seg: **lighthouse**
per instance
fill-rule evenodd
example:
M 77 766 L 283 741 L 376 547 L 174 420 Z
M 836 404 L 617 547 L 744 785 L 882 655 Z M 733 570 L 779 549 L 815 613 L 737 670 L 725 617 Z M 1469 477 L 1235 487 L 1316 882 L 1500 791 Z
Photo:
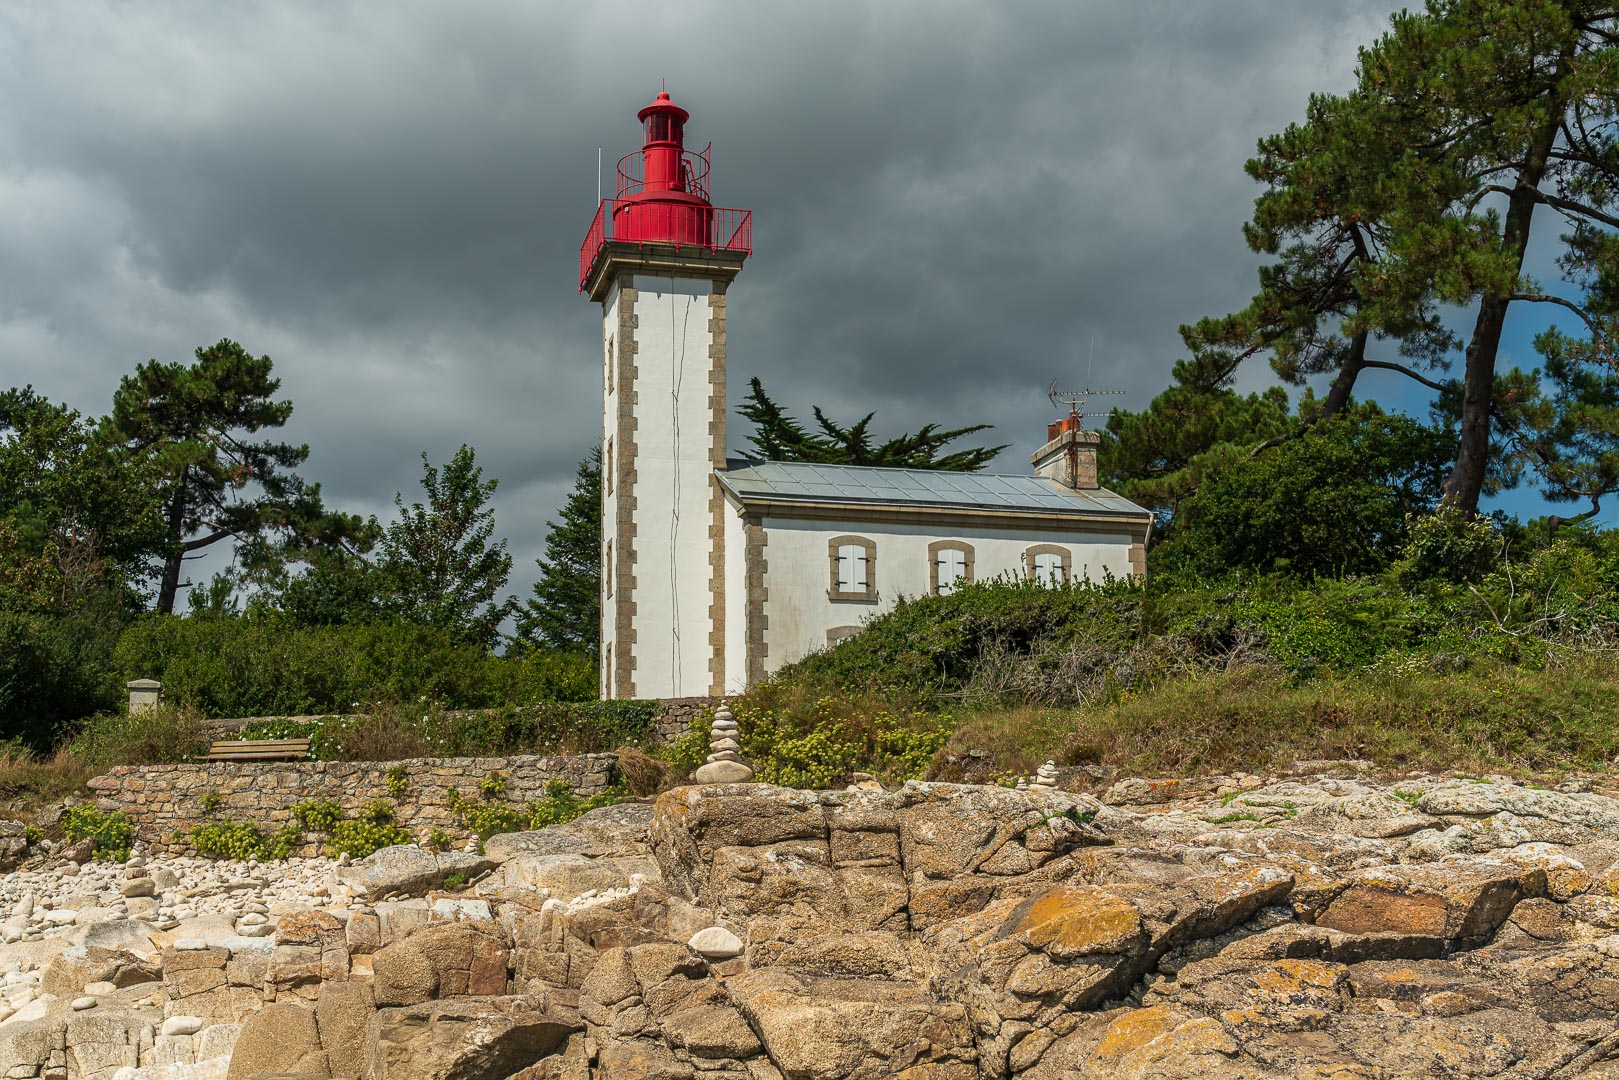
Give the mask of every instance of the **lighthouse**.
M 666 698 L 723 694 L 727 681 L 727 588 L 736 593 L 746 582 L 728 580 L 727 536 L 726 505 L 718 475 L 726 468 L 726 292 L 751 252 L 751 212 L 713 206 L 709 193 L 710 147 L 696 153 L 685 149 L 687 112 L 662 92 L 637 114 L 642 126 L 642 147 L 618 161 L 616 195 L 600 202 L 580 252 L 579 289 L 602 308 L 602 489 L 601 690 L 603 698 Z

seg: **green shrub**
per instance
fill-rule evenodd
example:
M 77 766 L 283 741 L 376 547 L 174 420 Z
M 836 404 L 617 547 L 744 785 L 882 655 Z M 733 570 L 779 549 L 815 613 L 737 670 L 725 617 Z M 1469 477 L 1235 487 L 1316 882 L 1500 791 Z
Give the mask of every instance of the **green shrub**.
M 310 738 L 312 756 L 319 760 L 382 761 L 418 757 L 485 757 L 527 753 L 599 753 L 649 741 L 658 704 L 652 701 L 626 701 L 548 702 L 496 709 L 452 710 L 435 703 L 373 705 L 368 712 L 339 714 L 296 721 L 281 719 L 259 721 L 244 727 L 242 738 Z
M 529 819 L 527 814 L 514 807 L 491 804 L 485 805 L 462 803 L 457 813 L 464 826 L 477 837 L 480 844 L 491 836 L 503 833 L 520 831 L 526 827 Z
M 302 828 L 308 831 L 330 833 L 343 817 L 342 811 L 337 803 L 327 800 L 312 800 L 295 805 L 291 811 L 294 818 Z
M 389 769 L 386 775 L 386 785 L 391 795 L 396 799 L 404 796 L 408 787 L 408 774 L 405 766 L 399 765 Z
M 573 820 L 594 809 L 623 802 L 631 797 L 620 787 L 614 786 L 594 796 L 583 799 L 577 798 L 565 781 L 554 779 L 547 783 L 547 793 L 545 797 L 529 804 L 526 809 L 528 829 L 540 829 L 562 824 Z
M 359 819 L 365 822 L 376 825 L 388 825 L 393 823 L 395 819 L 395 806 L 385 799 L 376 799 L 367 804 L 360 812 Z
M 458 889 L 465 885 L 466 881 L 466 875 L 460 872 L 453 872 L 445 877 L 442 883 L 443 889 Z
M 458 643 L 444 630 L 402 623 L 366 623 L 303 627 L 268 613 L 241 617 L 212 618 L 148 615 L 131 624 L 119 638 L 115 654 L 116 668 L 126 678 L 149 677 L 162 681 L 169 701 L 194 707 L 211 716 L 251 716 L 332 713 L 354 709 L 357 703 L 436 701 L 458 709 L 594 699 L 596 692 L 595 663 L 587 655 L 526 648 L 499 657 L 476 645 Z
M 0 692 L 0 740 L 17 739 L 35 751 L 46 751 L 60 730 L 98 711 L 117 709 L 122 688 L 112 656 L 118 628 L 101 620 L 78 617 L 59 617 L 0 609 Z
M 1153 550 L 1153 570 L 1217 576 L 1238 569 L 1285 572 L 1303 577 L 1379 573 L 1393 561 L 1406 541 L 1407 521 L 1432 509 L 1455 452 L 1455 434 L 1398 414 L 1383 414 L 1373 405 L 1362 405 L 1343 415 L 1321 420 L 1302 435 L 1212 472 L 1178 508 L 1169 521 L 1164 542 Z
M 554 779 L 547 783 L 545 796 L 520 809 L 508 805 L 468 801 L 452 791 L 450 807 L 468 830 L 476 836 L 480 847 L 490 836 L 527 829 L 540 829 L 568 822 L 593 809 L 622 802 L 631 797 L 623 788 L 616 786 L 589 798 L 579 799 L 564 780 Z
M 900 781 L 923 776 L 935 753 L 947 742 L 955 725 L 950 715 L 911 707 L 890 708 L 856 694 L 826 694 L 811 698 L 788 692 L 780 684 L 740 700 L 734 708 L 744 758 L 753 765 L 758 780 L 794 787 L 824 789 L 846 779 L 853 770 L 868 771 L 891 780 Z
M 285 859 L 299 839 L 299 829 L 293 825 L 286 826 L 274 833 L 266 835 L 257 825 L 246 821 L 207 822 L 191 829 L 191 842 L 200 854 L 208 857 L 241 860 L 256 858 L 262 861 Z
M 42 842 L 44 838 L 43 832 L 38 827 L 31 825 L 27 825 L 24 831 L 25 843 L 30 846 L 36 845 Z
M 410 843 L 411 837 L 408 832 L 389 823 L 366 820 L 345 820 L 336 824 L 330 832 L 326 847 L 328 854 L 334 857 L 346 854 L 355 859 L 363 858 L 382 848 Z
M 1488 518 L 1467 515 L 1449 506 L 1407 521 L 1408 539 L 1394 566 L 1395 576 L 1408 588 L 1419 588 L 1429 583 L 1458 584 L 1477 581 L 1487 573 L 1503 548 L 1503 538 L 1497 525 Z
M 196 759 L 206 753 L 210 737 L 201 715 L 193 709 L 169 705 L 157 709 L 132 715 L 123 712 L 97 715 L 86 720 L 72 736 L 69 748 L 73 756 L 91 768 L 100 769 L 119 764 L 177 763 Z
M 129 859 L 134 833 L 133 827 L 124 811 L 103 812 L 92 804 L 80 804 L 70 808 L 63 818 L 62 824 L 64 837 L 72 844 L 88 837 L 95 840 L 95 857 L 123 861 Z
M 218 791 L 211 791 L 204 794 L 199 800 L 199 805 L 204 814 L 211 813 L 219 808 L 223 803 L 223 797 Z
M 505 776 L 497 770 L 484 777 L 479 783 L 479 790 L 481 795 L 486 798 L 493 798 L 505 793 L 507 789 L 507 782 Z
M 450 836 L 440 828 L 435 827 L 429 832 L 428 845 L 431 849 L 441 852 L 448 850 L 452 843 Z

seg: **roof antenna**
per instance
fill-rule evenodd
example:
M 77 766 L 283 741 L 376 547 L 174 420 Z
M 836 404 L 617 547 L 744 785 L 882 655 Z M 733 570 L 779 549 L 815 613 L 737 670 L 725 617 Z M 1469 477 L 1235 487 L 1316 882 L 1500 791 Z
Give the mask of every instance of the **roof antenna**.
M 1127 391 L 1091 389 L 1090 382 L 1094 361 L 1095 333 L 1091 337 L 1086 381 L 1084 389 L 1073 391 L 1059 391 L 1054 379 L 1048 390 L 1048 398 L 1054 407 L 1059 409 L 1064 405 L 1068 405 L 1067 429 L 1072 430 L 1083 430 L 1083 418 L 1108 416 L 1109 411 L 1084 411 L 1090 397 L 1097 396 L 1123 395 Z

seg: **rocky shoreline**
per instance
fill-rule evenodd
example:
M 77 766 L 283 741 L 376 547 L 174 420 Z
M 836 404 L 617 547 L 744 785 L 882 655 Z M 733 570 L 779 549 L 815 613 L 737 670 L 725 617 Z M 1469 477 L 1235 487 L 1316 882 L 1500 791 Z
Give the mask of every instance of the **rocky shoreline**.
M 157 856 L 80 866 L 43 853 L 0 879 L 0 1075 L 21 1080 L 325 1077 L 666 1078 L 727 1080 L 1026 1077 L 1619 1077 L 1619 800 L 1576 780 L 1552 791 L 1493 778 L 1418 776 L 1376 781 L 1350 763 L 1316 763 L 1291 776 L 1118 781 L 1099 794 L 932 783 L 813 792 L 746 783 L 682 787 L 650 802 L 603 808 L 564 826 L 491 838 L 481 856 L 392 847 L 351 865 L 314 857 L 260 865 Z

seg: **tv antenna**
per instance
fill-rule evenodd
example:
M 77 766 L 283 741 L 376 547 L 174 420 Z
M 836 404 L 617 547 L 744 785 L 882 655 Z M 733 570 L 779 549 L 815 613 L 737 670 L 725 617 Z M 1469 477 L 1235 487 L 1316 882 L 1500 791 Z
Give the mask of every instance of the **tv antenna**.
M 1083 389 L 1070 391 L 1059 391 L 1057 380 L 1053 380 L 1048 390 L 1048 397 L 1054 408 L 1061 409 L 1066 405 L 1068 409 L 1068 418 L 1072 421 L 1075 429 L 1082 429 L 1084 417 L 1106 417 L 1111 410 L 1097 411 L 1086 411 L 1085 407 L 1091 397 L 1124 395 L 1127 391 L 1093 389 L 1087 386 Z

